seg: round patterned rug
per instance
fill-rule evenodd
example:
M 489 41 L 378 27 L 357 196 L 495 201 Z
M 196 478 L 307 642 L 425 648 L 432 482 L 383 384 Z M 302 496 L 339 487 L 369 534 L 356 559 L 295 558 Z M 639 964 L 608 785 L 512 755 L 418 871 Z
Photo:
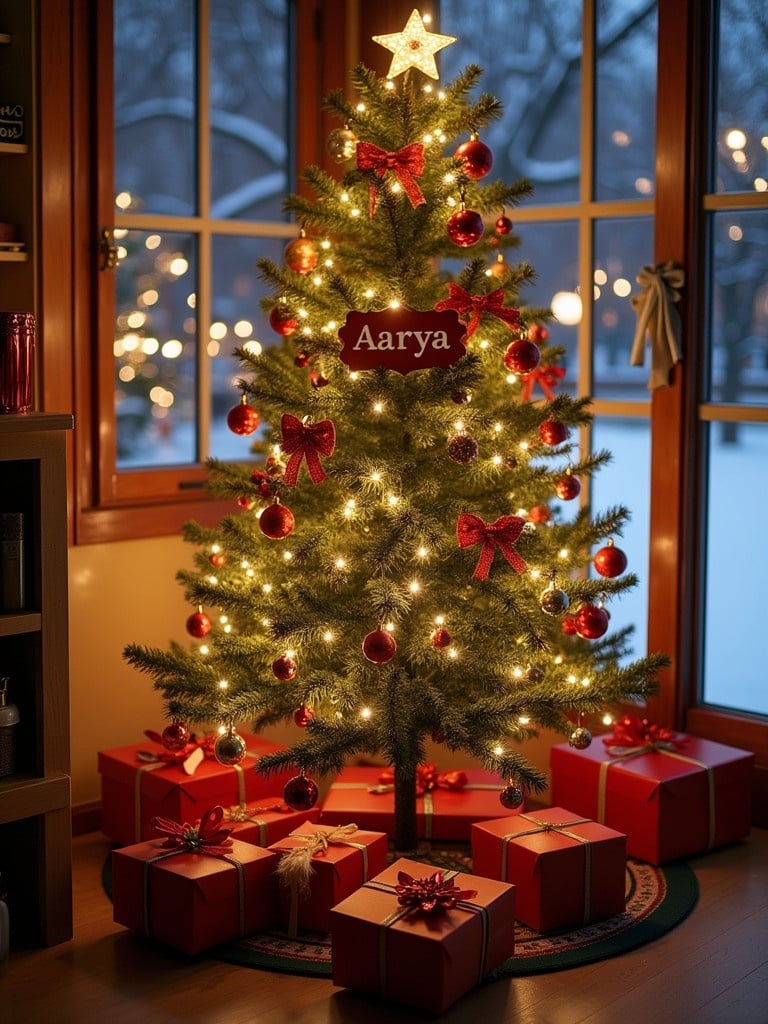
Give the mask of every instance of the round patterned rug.
M 588 926 L 562 932 L 539 934 L 518 922 L 516 928 L 515 955 L 494 971 L 490 978 L 531 974 L 568 968 L 610 958 L 657 939 L 677 925 L 691 912 L 698 898 L 698 884 L 694 873 L 686 862 L 678 862 L 660 867 L 629 859 L 627 863 L 626 880 L 626 907 L 624 913 Z M 210 951 L 215 958 L 249 967 L 315 976 L 331 976 L 331 948 L 329 935 L 313 932 L 300 932 L 297 938 L 290 938 L 285 930 L 275 929 L 252 935 Z M 436 850 L 423 859 L 443 868 L 471 872 L 471 860 L 464 854 L 443 854 L 436 864 Z

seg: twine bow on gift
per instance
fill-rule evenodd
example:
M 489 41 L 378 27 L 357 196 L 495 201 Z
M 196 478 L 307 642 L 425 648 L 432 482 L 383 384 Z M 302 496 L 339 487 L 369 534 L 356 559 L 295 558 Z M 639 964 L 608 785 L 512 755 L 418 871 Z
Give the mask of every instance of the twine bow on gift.
M 271 805 L 252 807 L 248 807 L 242 804 L 231 807 L 225 811 L 225 816 L 226 820 L 240 823 L 257 821 L 256 815 L 267 813 L 286 813 L 290 810 L 284 802 L 279 802 Z
M 281 450 L 290 456 L 284 474 L 284 481 L 287 486 L 295 486 L 302 461 L 305 457 L 311 481 L 316 484 L 325 479 L 326 475 L 320 462 L 319 456 L 328 457 L 333 454 L 335 447 L 335 429 L 332 420 L 324 420 L 314 424 L 305 424 L 295 416 L 284 414 L 281 421 L 282 437 Z
M 314 857 L 323 855 L 330 845 L 336 844 L 352 846 L 364 852 L 364 862 L 367 868 L 366 848 L 361 844 L 356 843 L 349 838 L 358 830 L 354 823 L 329 829 L 319 829 L 311 833 L 291 833 L 289 838 L 300 841 L 304 845 L 291 849 L 284 853 L 277 868 L 278 877 L 283 884 L 289 885 L 294 892 L 307 893 L 314 869 L 312 861 Z
M 469 513 L 460 513 L 457 523 L 457 539 L 460 547 L 464 548 L 478 544 L 483 545 L 479 559 L 473 574 L 474 578 L 484 579 L 488 577 L 496 548 L 500 550 L 506 559 L 516 572 L 521 573 L 527 571 L 527 565 L 514 547 L 526 522 L 520 517 L 508 515 L 500 517 L 492 524 L 485 523 L 480 517 Z
M 456 791 L 464 789 L 467 784 L 467 776 L 463 770 L 451 770 L 439 772 L 434 763 L 427 763 L 417 766 L 416 779 L 416 796 L 419 797 L 436 789 L 442 789 Z M 375 793 L 393 792 L 395 779 L 395 769 L 390 767 L 383 770 L 378 777 L 378 783 L 375 787 L 371 787 L 369 791 Z
M 675 304 L 679 301 L 685 280 L 684 270 L 670 260 L 654 267 L 644 266 L 636 278 L 642 290 L 631 298 L 631 304 L 637 313 L 637 322 L 630 359 L 631 366 L 640 366 L 644 365 L 645 335 L 649 337 L 651 350 L 648 389 L 654 389 L 669 384 L 669 374 L 672 368 L 682 357 L 680 316 Z
M 225 854 L 231 851 L 233 842 L 230 836 L 232 829 L 221 827 L 224 812 L 222 806 L 215 806 L 204 813 L 199 823 L 193 825 L 186 822 L 182 824 L 163 817 L 154 817 L 151 822 L 155 830 L 167 837 L 162 846 L 167 849 L 200 853 L 216 856 Z
M 565 375 L 565 368 L 549 364 L 540 366 L 524 375 L 521 396 L 521 401 L 529 401 L 536 383 L 538 383 L 547 401 L 553 401 L 555 396 L 553 389 Z
M 507 307 L 503 306 L 504 288 L 499 288 L 485 295 L 472 295 L 456 284 L 452 282 L 448 284 L 449 298 L 441 300 L 434 307 L 436 311 L 455 310 L 462 319 L 471 312 L 471 317 L 467 326 L 467 338 L 473 334 L 479 325 L 482 313 L 487 313 L 502 321 L 511 328 L 517 327 L 520 321 L 519 310 L 513 307 Z
M 452 878 L 445 878 L 442 871 L 438 870 L 426 878 L 415 878 L 403 871 L 399 871 L 397 877 L 399 884 L 395 887 L 399 906 L 413 908 L 425 914 L 441 912 L 454 908 L 458 902 L 473 899 L 477 894 L 477 890 L 463 890 L 455 885 Z
M 381 179 L 389 170 L 394 172 L 414 208 L 426 202 L 415 177 L 423 175 L 425 165 L 424 148 L 421 143 L 412 143 L 395 152 L 388 152 L 371 143 L 362 141 L 357 144 L 357 168 L 364 171 L 372 171 Z M 371 184 L 369 191 L 369 216 L 373 217 L 375 210 L 377 187 Z

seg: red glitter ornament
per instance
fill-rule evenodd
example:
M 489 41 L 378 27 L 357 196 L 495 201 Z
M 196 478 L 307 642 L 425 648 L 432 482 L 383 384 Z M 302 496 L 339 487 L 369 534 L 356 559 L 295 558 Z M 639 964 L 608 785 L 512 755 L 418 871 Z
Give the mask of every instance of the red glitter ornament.
M 200 639 L 208 635 L 212 628 L 212 622 L 208 615 L 198 608 L 198 611 L 189 616 L 186 621 L 186 628 L 188 633 L 194 637 Z
M 441 627 L 434 630 L 430 637 L 430 642 L 433 647 L 437 649 L 442 649 L 448 647 L 452 641 L 451 635 L 447 629 Z
M 493 154 L 491 149 L 484 143 L 480 141 L 477 133 L 472 131 L 470 140 L 459 145 L 454 154 L 454 158 L 461 161 L 463 172 L 469 177 L 476 180 L 484 177 L 491 171 L 493 164 Z
M 251 497 L 240 495 L 236 500 L 237 505 L 241 508 L 247 511 L 252 510 L 255 506 L 255 502 Z
M 227 418 L 227 425 L 232 432 L 239 435 L 250 435 L 258 428 L 260 421 L 260 417 L 258 412 L 253 407 L 248 404 L 246 396 L 243 395 L 239 404 L 228 411 Z
M 304 368 L 308 365 L 309 361 L 309 356 L 304 352 L 299 352 L 294 358 L 294 365 L 299 368 Z
M 576 635 L 577 631 L 577 624 L 574 616 L 569 616 L 562 619 L 561 624 L 561 630 L 564 635 Z
M 536 345 L 527 339 L 517 339 L 510 344 L 506 350 L 503 359 L 505 366 L 514 373 L 523 374 L 529 373 L 538 367 L 541 357 L 540 351 Z
M 576 631 L 581 638 L 592 640 L 598 639 L 606 633 L 609 623 L 609 616 L 603 607 L 586 604 L 581 607 L 575 616 Z
M 571 500 L 575 498 L 580 494 L 581 486 L 580 481 L 576 477 L 568 473 L 555 482 L 554 488 L 557 495 L 563 500 Z
M 529 326 L 527 332 L 528 338 L 536 344 L 539 345 L 545 342 L 549 336 L 549 332 L 547 328 L 542 325 L 534 323 Z
M 542 442 L 548 445 L 553 446 L 561 444 L 568 438 L 569 434 L 567 426 L 562 422 L 555 420 L 549 420 L 542 422 L 539 426 L 539 434 Z
M 304 275 L 310 273 L 318 264 L 318 254 L 312 241 L 306 237 L 303 230 L 300 237 L 288 243 L 284 251 L 284 260 L 287 267 L 293 272 Z
M 362 649 L 366 659 L 375 664 L 383 664 L 391 660 L 396 651 L 396 642 L 389 632 L 380 628 L 366 635 L 362 644 Z
M 522 788 L 518 783 L 510 781 L 499 795 L 500 804 L 509 810 L 514 810 L 520 808 L 524 801 L 524 792 Z
M 295 661 L 286 655 L 277 658 L 273 661 L 271 666 L 273 674 L 279 679 L 283 681 L 287 681 L 293 679 L 297 673 L 297 665 Z
M 626 554 L 620 549 L 615 546 L 613 540 L 609 540 L 608 544 L 600 549 L 595 553 L 593 561 L 596 571 L 603 577 L 611 578 L 619 576 L 626 570 L 628 562 Z
M 308 373 L 311 386 L 316 389 L 319 389 L 328 385 L 329 381 L 323 374 L 318 371 L 313 370 Z
M 462 203 L 462 208 L 450 216 L 447 223 L 447 232 L 454 244 L 463 247 L 469 247 L 477 243 L 484 233 L 484 223 L 481 215 L 475 211 L 465 209 Z
M 453 437 L 448 441 L 447 449 L 449 457 L 455 462 L 462 465 L 466 465 L 472 462 L 478 457 L 479 447 L 477 440 L 471 436 L 462 434 Z
M 505 235 L 510 233 L 513 227 L 512 221 L 504 215 L 501 215 L 497 220 L 495 224 L 495 232 L 500 235 Z
M 536 524 L 540 524 L 548 522 L 551 518 L 551 509 L 546 505 L 538 505 L 532 507 L 529 511 L 529 519 Z
M 314 716 L 314 711 L 305 705 L 301 705 L 294 714 L 294 722 L 298 727 L 305 728 L 309 722 L 313 720 Z
M 161 735 L 161 740 L 164 747 L 170 751 L 178 751 L 183 749 L 188 743 L 190 738 L 190 734 L 187 726 L 180 722 L 174 722 L 165 727 Z
M 291 533 L 295 525 L 295 519 L 293 513 L 285 506 L 278 503 L 274 503 L 265 508 L 259 518 L 259 526 L 263 534 L 271 539 L 278 540 L 283 539 Z
M 269 319 L 270 325 L 276 333 L 282 336 L 287 337 L 295 333 L 299 326 L 298 321 L 285 302 L 281 301 L 270 310 Z
M 268 497 L 271 493 L 269 481 L 270 477 L 263 469 L 257 469 L 252 472 L 251 476 L 251 480 L 259 492 L 264 497 Z
M 303 773 L 294 777 L 287 782 L 284 788 L 283 798 L 285 803 L 292 809 L 298 811 L 310 810 L 318 800 L 318 788 L 314 781 L 307 778 Z

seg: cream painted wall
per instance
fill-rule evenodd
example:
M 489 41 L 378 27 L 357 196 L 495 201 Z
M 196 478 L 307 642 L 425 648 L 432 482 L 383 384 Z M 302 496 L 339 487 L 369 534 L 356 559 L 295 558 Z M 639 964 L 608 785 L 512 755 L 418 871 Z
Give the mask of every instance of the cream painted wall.
M 190 641 L 183 624 L 191 610 L 176 579 L 177 570 L 191 566 L 192 547 L 177 537 L 74 547 L 69 550 L 70 681 L 72 796 L 74 807 L 100 800 L 100 780 L 97 770 L 97 751 L 140 742 L 145 728 L 163 729 L 162 698 L 152 689 L 152 680 L 125 663 L 121 655 L 126 644 L 133 642 L 165 648 L 171 640 Z M 546 770 L 550 745 L 560 739 L 546 736 L 525 746 L 525 756 L 541 770 Z M 453 755 L 439 747 L 431 747 L 428 756 L 441 767 L 470 767 L 475 763 L 465 756 Z M 277 742 L 291 743 L 301 736 L 292 723 L 264 734 Z

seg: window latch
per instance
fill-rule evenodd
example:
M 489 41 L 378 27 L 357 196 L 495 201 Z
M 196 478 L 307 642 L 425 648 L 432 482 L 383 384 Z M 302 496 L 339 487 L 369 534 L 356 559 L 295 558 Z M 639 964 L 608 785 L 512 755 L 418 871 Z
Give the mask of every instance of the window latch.
M 104 227 L 101 232 L 99 242 L 100 270 L 111 270 L 117 268 L 119 261 L 119 249 L 114 243 L 114 235 L 112 229 Z

